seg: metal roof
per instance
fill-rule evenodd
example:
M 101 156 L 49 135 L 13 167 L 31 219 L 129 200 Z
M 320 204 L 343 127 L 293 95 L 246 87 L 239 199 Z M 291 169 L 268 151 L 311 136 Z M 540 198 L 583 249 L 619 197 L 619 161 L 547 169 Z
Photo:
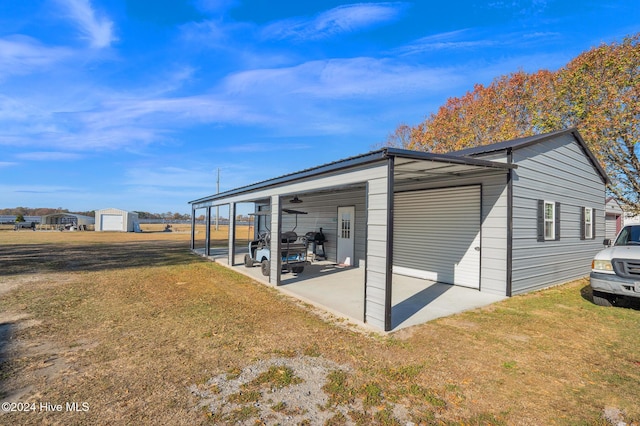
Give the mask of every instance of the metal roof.
M 339 160 L 329 163 L 295 172 L 227 191 L 198 199 L 188 202 L 192 204 L 216 200 L 239 194 L 251 192 L 270 187 L 284 184 L 298 180 L 352 167 L 385 160 L 396 157 L 406 159 L 419 160 L 459 166 L 472 166 L 504 170 L 517 167 L 510 164 L 474 158 L 457 156 L 449 154 L 441 154 L 386 147 L 378 150 Z
M 93 217 L 82 215 L 70 213 L 54 213 L 46 215 L 41 216 L 41 224 L 59 224 L 59 219 L 67 217 L 72 217 L 76 219 L 78 225 L 89 225 L 95 223 L 95 218 Z

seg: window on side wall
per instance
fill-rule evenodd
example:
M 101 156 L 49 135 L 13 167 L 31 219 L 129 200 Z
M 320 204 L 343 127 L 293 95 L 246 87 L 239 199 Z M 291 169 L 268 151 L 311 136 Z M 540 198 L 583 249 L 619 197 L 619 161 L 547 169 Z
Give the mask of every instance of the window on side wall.
M 537 223 L 537 241 L 542 242 L 552 240 L 560 240 L 560 203 L 543 200 L 538 200 Z
M 551 202 L 545 201 L 544 204 L 544 240 L 555 240 L 555 204 Z
M 581 234 L 581 239 L 595 239 L 595 209 L 588 207 L 583 207 L 582 209 L 581 216 L 582 220 L 581 221 L 582 225 Z

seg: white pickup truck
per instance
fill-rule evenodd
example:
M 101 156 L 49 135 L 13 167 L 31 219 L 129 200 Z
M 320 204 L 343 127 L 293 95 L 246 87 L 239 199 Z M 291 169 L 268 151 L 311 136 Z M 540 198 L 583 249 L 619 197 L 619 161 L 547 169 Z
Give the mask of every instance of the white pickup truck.
M 640 299 L 640 225 L 630 225 L 624 227 L 618 235 L 613 246 L 610 239 L 605 239 L 604 243 L 607 247 L 598 253 L 593 259 L 590 277 L 590 282 L 593 292 L 593 300 L 595 304 L 603 306 L 627 306 L 629 302 L 635 298 L 637 303 Z

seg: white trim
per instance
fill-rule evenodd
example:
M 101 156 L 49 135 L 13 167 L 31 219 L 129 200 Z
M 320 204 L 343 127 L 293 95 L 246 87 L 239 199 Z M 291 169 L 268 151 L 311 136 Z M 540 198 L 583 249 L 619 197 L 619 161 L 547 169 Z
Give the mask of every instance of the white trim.
M 544 240 L 555 240 L 556 236 L 555 222 L 556 214 L 555 208 L 557 204 L 554 202 L 544 200 L 543 205 L 543 220 Z M 547 205 L 551 205 L 551 212 L 552 214 L 551 218 L 547 218 Z M 547 235 L 549 230 L 550 230 L 551 235 Z
M 593 208 L 589 207 L 584 207 L 584 224 L 583 222 L 585 239 L 593 239 Z

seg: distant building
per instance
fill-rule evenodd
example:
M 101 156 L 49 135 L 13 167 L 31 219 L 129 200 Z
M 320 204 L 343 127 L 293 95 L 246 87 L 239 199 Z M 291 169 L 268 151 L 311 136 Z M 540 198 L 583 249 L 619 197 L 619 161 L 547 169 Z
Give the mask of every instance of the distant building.
M 69 213 L 55 213 L 53 214 L 43 215 L 40 219 L 40 229 L 60 229 L 77 230 L 89 230 L 94 224 L 94 218 L 87 216 Z
M 140 232 L 138 213 L 112 208 L 105 208 L 107 209 L 95 210 L 95 231 L 136 232 Z
M 617 235 L 626 221 L 624 217 L 624 213 L 619 203 L 612 197 L 608 197 L 606 200 L 605 211 L 605 238 L 614 239 Z

